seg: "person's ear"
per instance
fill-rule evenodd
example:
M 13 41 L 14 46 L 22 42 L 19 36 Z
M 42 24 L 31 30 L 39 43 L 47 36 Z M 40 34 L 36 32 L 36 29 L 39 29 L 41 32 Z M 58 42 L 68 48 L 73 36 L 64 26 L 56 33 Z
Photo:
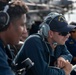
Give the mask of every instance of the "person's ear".
M 12 27 L 13 25 L 10 21 L 8 28 L 10 30 Z
M 52 38 L 53 34 L 53 31 L 49 30 L 48 35 L 48 37 Z

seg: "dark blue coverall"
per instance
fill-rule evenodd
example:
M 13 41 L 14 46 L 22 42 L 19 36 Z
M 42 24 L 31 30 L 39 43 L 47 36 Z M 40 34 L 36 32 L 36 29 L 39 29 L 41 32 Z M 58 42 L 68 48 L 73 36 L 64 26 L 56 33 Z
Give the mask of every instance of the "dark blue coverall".
M 49 44 L 40 36 L 38 35 L 32 35 L 28 37 L 25 42 L 23 46 L 22 47 L 14 60 L 14 62 L 19 64 L 24 60 L 29 57 L 34 63 L 34 65 L 30 72 L 25 75 L 65 75 L 65 73 L 63 69 L 60 69 L 54 66 L 54 62 L 58 59 L 57 58 L 61 56 L 65 59 L 71 61 L 72 60 L 72 56 L 67 49 L 65 45 L 60 45 L 56 47 L 55 51 L 53 51 Z
M 8 62 L 9 57 L 8 57 L 7 53 L 8 53 L 3 44 L 3 42 L 4 41 L 0 40 L 0 75 L 14 75 L 14 74 Z

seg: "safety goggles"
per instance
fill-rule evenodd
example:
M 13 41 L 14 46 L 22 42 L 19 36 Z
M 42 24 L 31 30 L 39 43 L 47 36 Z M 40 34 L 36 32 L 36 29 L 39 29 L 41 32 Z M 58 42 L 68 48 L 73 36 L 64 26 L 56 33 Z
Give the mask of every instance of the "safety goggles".
M 59 35 L 64 36 L 68 35 L 70 33 L 68 32 L 59 32 Z

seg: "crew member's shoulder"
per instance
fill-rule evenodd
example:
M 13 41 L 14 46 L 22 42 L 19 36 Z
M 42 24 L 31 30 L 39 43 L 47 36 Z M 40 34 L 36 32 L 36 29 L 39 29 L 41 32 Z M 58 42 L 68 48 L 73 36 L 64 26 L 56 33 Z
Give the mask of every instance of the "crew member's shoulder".
M 42 37 L 40 35 L 34 34 L 32 35 L 31 35 L 25 40 L 34 39 L 40 39 Z

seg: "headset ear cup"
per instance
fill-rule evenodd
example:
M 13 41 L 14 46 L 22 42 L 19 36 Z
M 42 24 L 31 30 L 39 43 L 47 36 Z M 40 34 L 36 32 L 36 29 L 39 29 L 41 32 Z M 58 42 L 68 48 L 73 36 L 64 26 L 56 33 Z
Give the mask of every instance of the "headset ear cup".
M 5 6 L 3 11 L 0 11 L 0 31 L 1 31 L 8 25 L 10 18 L 7 12 L 8 8 L 9 10 L 9 5 L 7 5 Z
M 9 20 L 9 16 L 6 12 L 0 11 L 0 28 L 2 28 L 6 26 L 8 24 Z
M 43 24 L 41 28 L 42 34 L 43 36 L 48 37 L 48 32 L 50 29 L 49 25 L 45 24 L 44 25 Z

